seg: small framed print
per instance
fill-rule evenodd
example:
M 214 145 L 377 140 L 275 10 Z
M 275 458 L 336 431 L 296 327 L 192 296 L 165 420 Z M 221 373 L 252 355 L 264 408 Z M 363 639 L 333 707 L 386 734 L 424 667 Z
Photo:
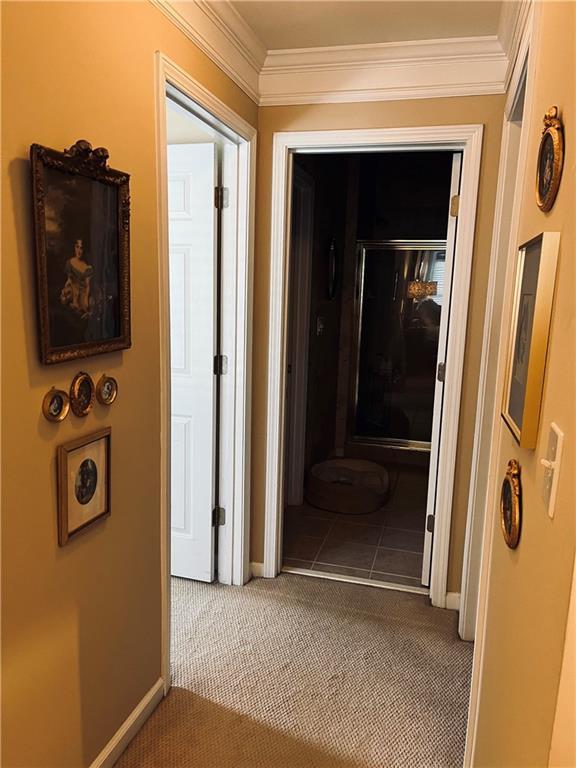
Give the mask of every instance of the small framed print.
M 44 397 L 42 405 L 42 413 L 47 420 L 53 422 L 60 422 L 64 420 L 68 414 L 70 407 L 69 395 L 64 391 L 53 387 Z
M 59 545 L 64 546 L 72 538 L 90 526 L 110 515 L 110 458 L 111 428 L 105 428 L 89 435 L 71 441 L 58 447 L 57 455 L 58 477 L 58 519 Z
M 559 188 L 562 174 L 564 158 L 564 135 L 562 122 L 559 118 L 558 107 L 552 106 L 546 113 L 543 120 L 544 128 L 540 144 L 537 165 L 536 193 L 537 205 L 544 212 L 550 211 L 554 204 Z
M 515 290 L 511 328 L 509 336 L 509 347 L 502 416 L 521 448 L 532 449 L 536 448 L 553 298 L 560 233 L 547 231 L 521 246 L 517 256 Z
M 116 399 L 118 392 L 118 384 L 115 378 L 103 374 L 96 385 L 96 398 L 101 405 L 111 405 Z
M 95 389 L 93 380 L 88 373 L 80 372 L 73 379 L 70 389 L 70 402 L 73 414 L 79 417 L 85 417 L 92 409 L 95 397 Z
M 514 549 L 517 547 L 520 539 L 522 506 L 520 478 L 520 465 L 516 459 L 512 459 L 508 462 L 507 471 L 502 486 L 501 492 L 500 509 L 500 517 L 501 527 L 506 544 L 509 548 Z

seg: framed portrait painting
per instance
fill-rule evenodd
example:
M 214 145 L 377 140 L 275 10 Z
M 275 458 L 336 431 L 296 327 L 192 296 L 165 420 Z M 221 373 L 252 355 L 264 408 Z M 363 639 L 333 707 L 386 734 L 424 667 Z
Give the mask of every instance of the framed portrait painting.
M 510 430 L 521 447 L 531 449 L 536 448 L 553 298 L 560 233 L 547 231 L 521 246 L 517 255 L 515 290 L 502 415 Z
M 104 148 L 93 149 L 89 142 L 81 140 L 62 152 L 35 144 L 31 148 L 36 246 L 36 259 L 40 352 L 42 363 L 54 363 L 127 348 L 131 345 L 130 318 L 129 224 L 130 212 L 129 175 L 108 166 L 108 151 Z
M 71 441 L 58 447 L 57 455 L 58 475 L 58 529 L 60 546 L 64 546 L 69 540 L 95 523 L 110 515 L 110 456 L 111 428 L 106 428 L 85 436 Z
M 541 139 L 537 162 L 536 197 L 538 207 L 545 212 L 550 211 L 554 204 L 559 188 L 562 175 L 564 156 L 564 131 L 558 108 L 554 106 L 549 108 L 544 117 L 544 128 Z

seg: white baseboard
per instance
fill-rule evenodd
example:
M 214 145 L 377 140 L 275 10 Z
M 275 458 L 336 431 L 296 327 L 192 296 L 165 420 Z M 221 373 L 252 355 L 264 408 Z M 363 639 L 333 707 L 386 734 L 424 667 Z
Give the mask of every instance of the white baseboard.
M 250 565 L 251 576 L 254 578 L 259 578 L 263 577 L 264 573 L 264 564 L 259 562 L 251 562 Z
M 164 695 L 164 681 L 161 677 L 146 694 L 100 753 L 92 763 L 90 768 L 112 768 L 123 752 L 149 717 Z
M 451 610 L 459 610 L 460 606 L 461 594 L 453 592 L 446 592 L 446 603 L 445 608 Z

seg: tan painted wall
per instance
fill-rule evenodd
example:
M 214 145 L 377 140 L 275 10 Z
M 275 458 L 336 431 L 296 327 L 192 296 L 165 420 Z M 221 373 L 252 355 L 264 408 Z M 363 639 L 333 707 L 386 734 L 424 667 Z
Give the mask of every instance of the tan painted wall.
M 549 760 L 549 768 L 574 768 L 576 764 L 576 731 L 575 727 L 576 719 L 576 567 L 573 571 L 570 605 L 565 637 L 563 660 L 558 693 Z
M 497 523 L 493 542 L 487 613 L 487 631 L 474 765 L 506 768 L 548 765 L 548 761 L 562 659 L 575 549 L 575 464 L 574 441 L 576 433 L 575 404 L 575 321 L 574 220 L 576 203 L 574 137 L 576 128 L 575 81 L 575 3 L 542 3 L 540 40 L 536 47 L 535 111 L 529 134 L 528 163 L 522 201 L 519 244 L 546 230 L 562 232 L 538 443 L 535 451 L 520 450 L 508 429 L 503 426 L 499 448 L 500 476 L 509 458 L 517 457 L 522 467 L 523 525 L 519 547 L 514 552 L 506 548 Z M 553 103 L 561 108 L 566 132 L 566 158 L 562 184 L 553 210 L 547 214 L 540 212 L 535 203 L 534 184 L 542 115 Z M 550 521 L 540 497 L 543 470 L 538 462 L 545 452 L 550 421 L 555 421 L 566 433 L 555 518 Z
M 487 96 L 412 101 L 321 105 L 260 108 L 259 113 L 259 145 L 257 203 L 254 328 L 254 371 L 259 373 L 253 377 L 252 489 L 252 520 L 251 559 L 261 563 L 263 557 L 265 474 L 266 396 L 267 378 L 260 373 L 267 370 L 271 170 L 273 133 L 277 131 L 367 128 L 481 123 L 485 126 L 482 165 L 466 350 L 452 529 L 452 540 L 447 588 L 451 591 L 460 591 L 468 491 L 468 482 L 471 459 L 487 280 L 504 100 L 503 96 Z
M 2 544 L 3 766 L 87 767 L 160 674 L 159 467 L 159 366 L 154 71 L 154 52 L 159 48 L 248 120 L 256 125 L 256 106 L 148 2 L 110 3 L 2 2 L 2 501 L 3 515 Z M 132 315 L 133 349 L 128 351 L 50 367 L 39 365 L 37 352 L 30 178 L 28 154 L 32 141 L 62 149 L 81 137 L 110 149 L 112 165 L 131 173 L 132 217 Z M 55 449 L 58 444 L 106 425 L 113 427 L 112 517 L 63 549 L 58 548 L 56 522 Z M 39 412 L 43 395 L 53 384 L 66 388 L 77 370 L 87 370 L 94 378 L 105 370 L 118 378 L 120 393 L 116 404 L 109 411 L 99 406 L 84 421 L 71 416 L 60 426 L 47 423 Z

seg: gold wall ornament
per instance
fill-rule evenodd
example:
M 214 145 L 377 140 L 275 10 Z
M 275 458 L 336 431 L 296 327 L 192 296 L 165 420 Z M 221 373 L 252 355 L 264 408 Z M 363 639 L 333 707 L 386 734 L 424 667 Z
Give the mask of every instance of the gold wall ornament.
M 77 417 L 85 417 L 92 410 L 95 398 L 95 388 L 93 380 L 87 372 L 79 372 L 73 379 L 70 389 L 70 403 L 72 411 Z
M 118 384 L 115 378 L 114 378 L 103 373 L 96 386 L 96 398 L 100 404 L 110 406 L 115 400 L 118 393 Z
M 537 205 L 544 212 L 550 211 L 554 204 L 558 192 L 563 169 L 564 153 L 564 135 L 563 126 L 559 116 L 559 112 L 557 106 L 551 106 L 543 117 L 544 127 L 540 144 L 537 165 L 536 192 Z
M 53 387 L 44 397 L 42 405 L 42 412 L 45 418 L 52 422 L 60 422 L 64 420 L 68 414 L 70 407 L 70 402 L 68 394 L 64 391 Z
M 420 300 L 432 296 L 437 295 L 437 281 L 427 281 L 415 280 L 408 282 L 407 291 L 407 297 L 411 299 Z
M 508 463 L 505 477 L 502 486 L 500 504 L 500 519 L 502 531 L 508 548 L 514 549 L 518 546 L 521 529 L 522 501 L 521 496 L 520 469 L 519 462 L 515 459 L 510 459 Z

